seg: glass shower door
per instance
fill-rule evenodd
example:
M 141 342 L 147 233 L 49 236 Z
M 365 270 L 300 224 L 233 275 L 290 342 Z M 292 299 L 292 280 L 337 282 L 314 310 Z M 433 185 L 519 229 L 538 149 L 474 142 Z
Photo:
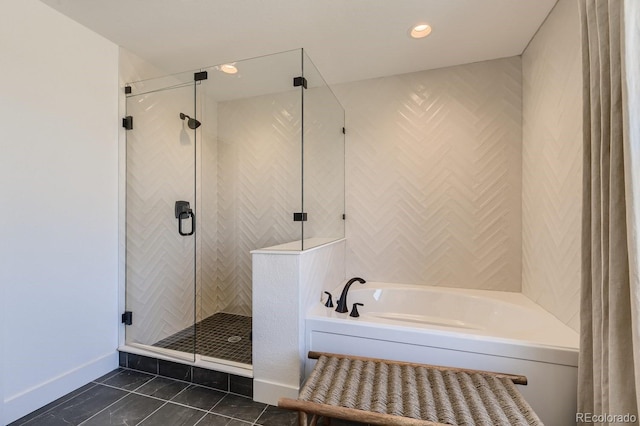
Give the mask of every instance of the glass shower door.
M 195 166 L 197 123 L 195 117 L 193 73 L 181 80 L 181 76 L 172 76 L 170 81 L 155 81 L 131 85 L 132 93 L 127 96 L 127 116 L 132 117 L 133 128 L 127 131 L 126 172 L 126 311 L 131 312 L 131 324 L 126 326 L 126 345 L 140 347 L 187 360 L 195 360 L 195 287 L 196 209 Z

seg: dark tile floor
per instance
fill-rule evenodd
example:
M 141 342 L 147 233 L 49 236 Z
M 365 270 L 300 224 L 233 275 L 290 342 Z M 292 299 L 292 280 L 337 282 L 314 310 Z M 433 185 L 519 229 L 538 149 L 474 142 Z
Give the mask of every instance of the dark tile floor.
M 90 425 L 103 426 L 107 425 L 176 426 L 247 426 L 251 425 L 278 426 L 297 425 L 297 414 L 268 405 L 255 402 L 249 398 L 190 383 L 128 369 L 120 368 L 78 389 L 42 408 L 14 422 L 9 426 L 26 425 L 30 426 L 77 425 Z M 360 423 L 332 420 L 331 425 L 336 426 L 354 426 Z
M 248 364 L 252 364 L 252 346 L 251 342 L 252 318 L 244 316 L 219 312 L 206 318 L 195 325 L 196 335 L 196 352 L 201 355 Z M 194 327 L 189 327 L 154 344 L 154 346 L 185 352 L 194 352 Z

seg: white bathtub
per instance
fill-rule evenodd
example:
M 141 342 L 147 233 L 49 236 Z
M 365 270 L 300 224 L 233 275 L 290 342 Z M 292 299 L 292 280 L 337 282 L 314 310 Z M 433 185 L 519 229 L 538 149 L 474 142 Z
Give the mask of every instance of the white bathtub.
M 340 314 L 320 303 L 309 312 L 306 321 L 306 344 L 308 350 L 322 351 L 520 374 L 527 375 L 530 384 L 519 388 L 545 424 L 555 426 L 575 424 L 578 351 L 578 334 L 522 294 L 516 293 L 367 282 L 363 285 L 354 282 L 348 294 L 348 307 L 357 302 L 365 305 L 358 308 L 361 317 L 353 318 L 348 313 Z M 331 291 L 335 301 L 340 295 L 341 287 Z M 307 374 L 312 370 L 313 364 L 310 360 L 305 367 Z

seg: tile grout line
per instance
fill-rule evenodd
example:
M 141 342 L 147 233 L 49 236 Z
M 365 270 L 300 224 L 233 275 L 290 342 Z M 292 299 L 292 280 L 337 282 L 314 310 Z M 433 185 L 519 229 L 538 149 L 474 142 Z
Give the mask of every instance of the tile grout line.
M 210 412 L 206 410 L 198 407 L 188 405 L 183 403 L 177 402 L 171 400 L 167 400 L 166 402 L 174 405 L 180 406 L 186 408 L 194 409 L 194 410 L 202 412 L 205 414 L 209 413 Z
M 266 411 L 268 409 L 269 405 L 267 404 L 262 411 L 255 420 L 252 424 L 253 426 L 257 425 L 259 426 L 258 421 L 261 417 Z
M 213 414 L 237 420 L 243 420 L 237 418 L 210 411 L 214 408 L 229 394 L 248 399 L 250 399 L 243 395 L 238 395 L 228 392 L 221 391 L 217 389 L 177 380 L 175 381 L 182 383 L 203 388 L 226 394 L 216 402 L 212 408 L 208 410 L 175 401 L 172 399 L 184 392 L 192 386 L 187 386 L 184 388 L 170 399 L 165 399 L 152 395 L 142 393 L 137 391 L 142 387 L 151 382 L 153 379 L 147 381 L 133 390 L 128 390 L 115 386 L 104 383 L 99 383 L 96 385 L 102 385 L 114 389 L 124 391 L 130 394 L 146 397 L 168 403 L 200 411 L 206 414 Z M 163 377 L 162 375 L 157 377 Z
M 188 385 L 187 385 L 180 391 L 170 398 L 172 399 L 168 400 L 170 401 L 174 398 L 175 398 L 179 395 L 183 393 L 192 386 Z
M 226 395 L 223 397 L 214 404 L 208 411 L 210 413 L 211 413 L 211 409 L 212 410 L 219 405 L 222 400 L 226 398 Z
M 72 397 L 62 401 L 43 412 L 21 424 L 21 425 L 25 425 L 42 416 L 48 413 L 54 409 L 72 400 L 99 385 L 104 384 L 95 380 L 89 382 L 83 386 L 91 384 L 94 385 L 85 390 L 77 394 Z M 107 376 L 104 380 L 108 380 L 116 376 L 122 372 L 120 367 L 112 371 L 98 378 L 98 379 Z M 116 389 L 124 390 L 120 388 L 116 388 Z M 110 386 L 108 386 L 114 388 L 116 387 Z
M 45 411 L 30 419 L 20 424 L 20 426 L 28 424 L 34 420 L 39 418 L 44 415 L 50 412 L 54 409 L 72 400 L 97 386 L 98 385 L 94 382 L 88 382 L 93 384 L 94 385 L 72 397 L 62 401 L 60 403 L 53 406 Z
M 207 413 L 208 411 L 204 409 L 186 404 L 174 401 L 172 400 L 176 397 L 187 390 L 190 386 L 187 386 L 175 395 L 171 397 L 171 399 L 164 399 L 151 395 L 144 394 L 137 392 L 130 392 L 132 393 L 141 396 L 143 396 L 162 401 L 169 403 L 187 408 L 190 408 Z
M 105 381 L 110 379 L 114 377 L 122 372 L 122 370 L 120 367 L 98 378 L 99 379 L 104 377 L 104 379 Z M 101 382 L 97 382 L 97 379 L 91 382 L 95 383 L 99 383 Z
M 183 403 L 172 400 L 174 398 L 187 390 L 191 387 L 189 386 L 186 387 L 179 392 L 170 399 L 164 399 L 153 395 L 145 394 L 140 392 L 134 391 L 129 391 L 112 385 L 104 384 L 98 384 L 110 388 L 127 392 L 130 394 L 146 397 L 153 399 L 180 406 L 186 408 L 190 408 L 205 413 L 205 414 L 210 412 L 208 410 L 193 406 Z
M 207 415 L 207 413 L 205 412 L 200 414 L 202 414 L 202 415 L 198 420 L 193 426 L 194 426 L 201 422 Z
M 103 385 L 127 392 L 126 394 L 106 407 L 96 413 L 82 422 L 77 426 L 79 426 L 84 424 L 102 412 L 113 406 L 115 404 L 121 401 L 127 397 L 132 394 L 137 390 L 153 379 L 149 379 L 151 380 L 146 381 L 132 391 L 127 390 L 113 386 L 105 384 Z M 117 376 L 119 373 L 109 377 L 109 379 Z
M 125 398 L 131 394 L 131 392 L 127 391 L 126 390 L 126 394 L 101 410 L 100 410 L 79 424 L 78 426 L 83 425 L 90 420 L 95 417 L 102 412 L 106 410 L 112 406 Z
M 219 392 L 228 393 L 230 392 L 221 389 L 195 383 L 192 381 L 190 382 L 185 380 L 177 379 L 167 376 L 145 372 L 145 371 L 130 368 L 125 369 L 134 372 L 141 373 L 154 376 L 154 378 L 159 377 L 168 379 L 183 383 L 186 383 L 190 385 L 199 386 L 208 389 L 217 391 Z M 228 372 L 223 374 L 229 374 Z M 210 370 L 213 371 L 215 370 Z
M 226 397 L 226 396 L 222 398 L 210 409 L 209 409 L 208 413 L 214 415 L 232 419 L 235 420 L 241 421 L 247 423 L 245 420 L 219 413 L 218 413 L 211 411 L 218 406 Z M 253 424 L 253 422 L 250 423 Z
M 218 406 L 225 398 L 227 396 L 225 396 L 218 401 L 208 412 L 210 414 L 227 418 L 244 422 L 252 425 L 256 423 L 260 417 L 269 406 L 267 403 L 260 413 L 256 418 L 254 421 L 250 422 L 247 421 L 236 417 L 229 416 L 219 413 L 213 412 L 212 410 Z
M 222 372 L 214 370 L 208 370 L 213 371 L 227 375 L 227 390 L 216 388 L 191 381 L 191 382 L 184 380 L 158 374 L 149 373 L 149 372 L 141 370 L 136 370 L 135 368 L 123 367 L 119 367 L 120 369 L 127 370 L 139 373 L 147 374 L 151 376 L 158 377 L 171 380 L 175 380 L 176 382 L 185 383 L 195 386 L 199 386 L 208 389 L 214 390 L 219 392 L 228 393 L 240 396 L 244 398 L 253 399 L 253 396 L 246 395 L 236 392 L 231 391 L 231 376 L 234 375 L 235 376 L 253 380 L 253 377 L 238 376 L 237 374 L 227 373 Z M 191 376 L 193 379 L 193 369 L 191 372 Z M 116 376 L 115 374 L 109 378 Z M 189 366 L 193 368 L 195 366 Z
M 102 382 L 94 380 L 88 383 L 93 385 L 70 398 L 64 400 L 20 425 L 26 425 L 43 416 L 62 405 L 69 402 L 100 385 L 109 388 L 125 392 L 123 396 L 92 415 L 79 424 L 85 424 L 98 415 L 132 394 L 153 399 L 164 403 L 141 421 L 142 422 L 169 403 L 201 412 L 204 415 L 196 422 L 199 423 L 209 414 L 240 421 L 245 422 L 245 420 L 211 411 L 215 408 L 225 399 L 227 395 L 232 395 L 251 400 L 253 399 L 246 395 L 231 392 L 231 374 L 227 372 L 227 391 L 200 384 L 189 381 L 177 379 L 159 374 L 159 362 L 156 374 L 128 367 L 128 359 L 126 368 L 121 366 L 111 372 L 101 376 Z M 172 399 L 189 389 L 198 387 L 223 394 L 223 396 L 208 410 L 203 409 L 178 402 L 146 394 L 140 392 L 140 389 L 159 377 L 186 385 L 183 389 L 171 397 Z M 150 378 L 144 381 L 138 386 L 131 390 L 109 384 L 106 382 L 126 372 L 133 372 Z M 246 424 L 255 424 L 268 408 L 268 404 L 262 410 L 256 419 L 252 422 Z M 191 366 L 191 376 L 193 379 L 193 366 Z
M 137 426 L 141 424 L 147 419 L 160 410 L 160 409 L 168 404 L 168 400 L 164 400 L 164 404 L 162 404 L 155 410 L 144 418 L 138 423 L 135 425 Z
M 199 384 L 169 377 L 146 372 L 129 368 L 121 368 L 124 370 L 145 374 L 154 377 L 151 379 L 132 391 L 127 390 L 116 386 L 107 384 L 103 382 L 92 382 L 92 383 L 104 385 L 112 388 L 124 390 L 130 392 L 134 392 L 141 395 L 150 396 L 141 393 L 137 393 L 138 388 L 143 386 L 148 383 L 152 380 L 156 378 L 163 378 L 175 381 L 180 383 L 184 383 L 192 386 L 196 386 L 226 394 L 230 394 L 253 400 L 253 398 L 249 396 L 230 391 Z M 228 385 L 230 389 L 230 373 L 223 373 L 229 375 L 229 380 Z M 109 379 L 115 377 L 118 373 L 109 377 Z M 238 377 L 244 377 L 243 375 Z
M 201 418 L 192 426 L 197 426 L 207 415 L 207 413 L 205 413 L 202 418 Z
M 239 421 L 245 423 L 249 425 L 253 425 L 253 422 L 251 422 L 235 417 L 219 413 L 212 412 L 208 412 L 205 414 L 210 414 L 218 417 L 222 417 L 228 419 Z

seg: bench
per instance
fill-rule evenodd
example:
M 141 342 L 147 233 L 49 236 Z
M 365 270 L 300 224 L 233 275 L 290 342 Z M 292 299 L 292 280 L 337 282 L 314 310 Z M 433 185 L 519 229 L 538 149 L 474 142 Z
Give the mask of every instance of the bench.
M 377 425 L 415 425 L 432 426 L 463 425 L 467 426 L 478 425 L 496 426 L 501 425 L 543 425 L 539 419 L 517 389 L 516 384 L 526 385 L 527 380 L 524 376 L 379 359 L 311 351 L 308 358 L 318 360 L 313 370 L 300 392 L 298 399 L 282 398 L 278 401 L 278 407 L 298 411 L 299 426 L 307 426 L 308 415 L 312 415 L 310 425 L 315 426 L 321 417 L 342 419 Z

